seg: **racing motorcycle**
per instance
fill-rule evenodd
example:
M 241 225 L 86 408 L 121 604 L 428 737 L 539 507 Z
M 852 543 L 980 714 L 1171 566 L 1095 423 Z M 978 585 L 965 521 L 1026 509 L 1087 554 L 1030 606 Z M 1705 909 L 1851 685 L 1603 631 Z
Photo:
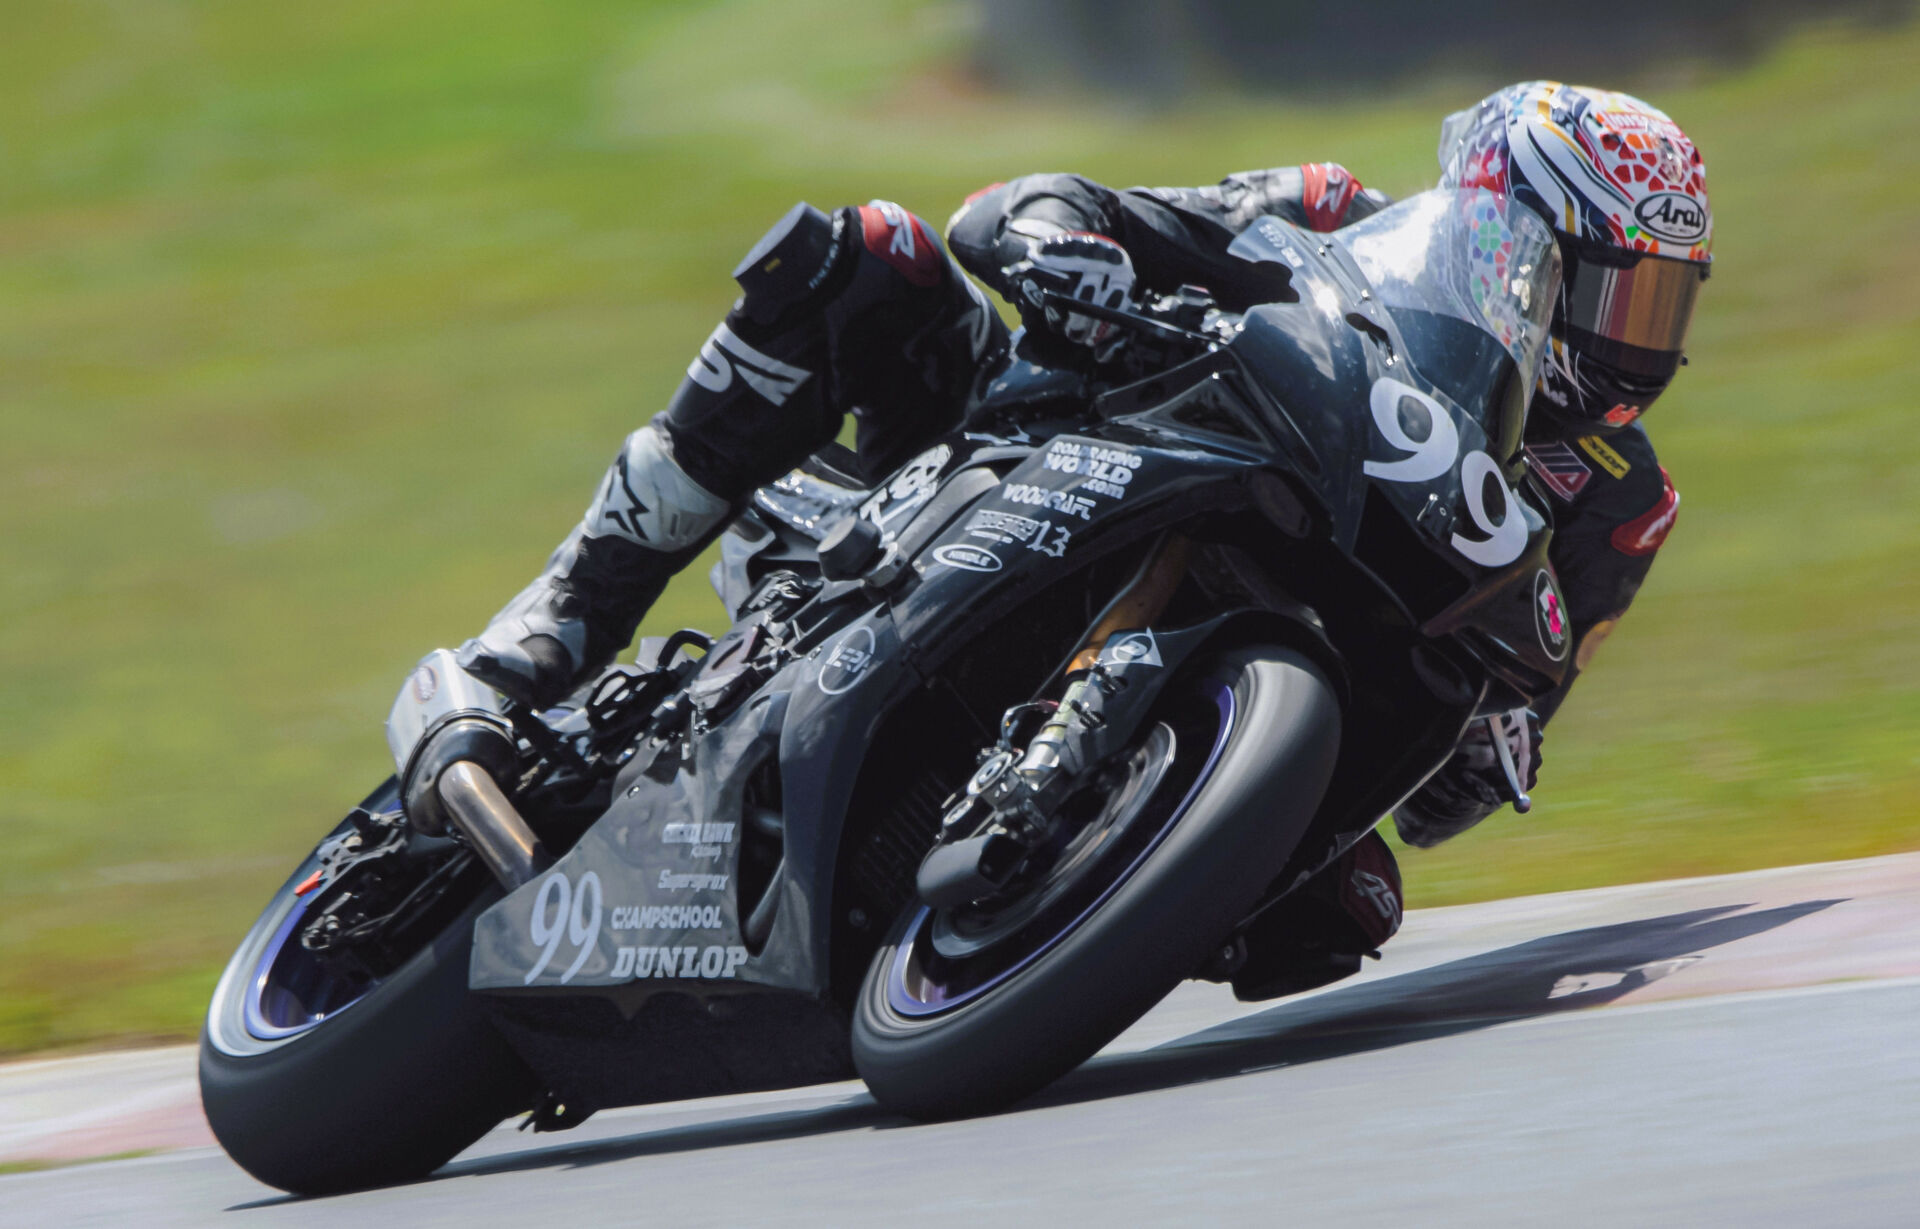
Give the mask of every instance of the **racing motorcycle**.
M 1131 331 L 1120 364 L 1075 372 L 1012 358 L 984 382 L 961 427 L 870 488 L 827 452 L 762 490 L 724 533 L 713 580 L 734 624 L 717 639 L 692 630 L 649 641 L 548 712 L 515 707 L 434 652 L 411 675 L 386 726 L 397 771 L 338 824 L 281 887 L 226 966 L 205 1021 L 199 1072 L 207 1117 L 227 1153 L 263 1182 L 303 1193 L 423 1176 L 513 1113 L 541 1131 L 572 1126 L 600 1108 L 862 1077 L 881 1106 L 921 1119 L 987 1112 L 1033 1092 L 1097 1052 L 1182 980 L 1261 959 L 1255 922 L 1361 837 L 1443 763 L 1466 727 L 1552 689 L 1564 674 L 1570 636 L 1547 555 L 1548 507 L 1518 457 L 1522 425 L 1561 271 L 1551 232 L 1529 209 L 1485 190 L 1415 195 L 1332 237 L 1262 218 L 1233 242 L 1258 302 L 1234 312 L 1195 288 L 1114 309 L 1072 304 Z

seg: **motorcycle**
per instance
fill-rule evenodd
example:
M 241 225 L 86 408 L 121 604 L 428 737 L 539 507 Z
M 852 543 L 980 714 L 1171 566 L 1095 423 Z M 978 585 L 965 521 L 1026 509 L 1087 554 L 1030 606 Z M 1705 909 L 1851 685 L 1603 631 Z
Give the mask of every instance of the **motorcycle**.
M 1073 304 L 1131 332 L 1118 364 L 1079 372 L 1011 358 L 983 384 L 961 426 L 871 487 L 829 450 L 761 491 L 723 534 L 713 581 L 735 622 L 717 640 L 689 630 L 651 641 L 544 713 L 518 708 L 462 673 L 443 649 L 420 662 L 387 721 L 397 771 L 333 829 L 275 895 L 225 968 L 204 1024 L 199 1072 L 207 1117 L 227 1153 L 262 1182 L 310 1194 L 428 1174 L 512 1113 L 541 1131 L 573 1126 L 600 1108 L 862 1077 L 880 1105 L 923 1120 L 992 1111 L 1037 1090 L 1094 1054 L 1184 979 L 1238 968 L 1261 917 L 1357 841 L 1445 761 L 1465 728 L 1553 689 L 1566 671 L 1569 633 L 1547 552 L 1550 514 L 1518 451 L 1561 269 L 1552 234 L 1530 210 L 1489 191 L 1428 191 L 1332 236 L 1261 218 L 1232 243 L 1254 300 L 1232 311 L 1194 287 L 1119 309 Z

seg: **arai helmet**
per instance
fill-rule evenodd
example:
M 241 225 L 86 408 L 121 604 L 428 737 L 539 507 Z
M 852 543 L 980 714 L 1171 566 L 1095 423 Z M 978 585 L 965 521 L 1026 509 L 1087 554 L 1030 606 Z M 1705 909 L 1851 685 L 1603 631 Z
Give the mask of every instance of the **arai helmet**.
M 1709 273 L 1712 220 L 1701 157 L 1690 139 L 1666 114 L 1629 95 L 1548 81 L 1510 86 L 1444 120 L 1439 150 L 1443 187 L 1484 187 L 1512 195 L 1541 213 L 1557 233 L 1564 262 L 1562 289 L 1534 406 L 1578 429 L 1602 432 L 1626 426 L 1640 416 L 1667 386 L 1679 367 L 1698 289 Z

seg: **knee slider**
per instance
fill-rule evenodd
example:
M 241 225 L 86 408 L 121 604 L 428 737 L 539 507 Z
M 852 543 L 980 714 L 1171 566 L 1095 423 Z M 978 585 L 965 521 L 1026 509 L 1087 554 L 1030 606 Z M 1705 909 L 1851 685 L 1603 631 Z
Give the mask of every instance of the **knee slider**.
M 818 209 L 805 202 L 796 203 L 753 247 L 731 274 L 744 292 L 738 310 L 759 325 L 772 325 L 786 312 L 821 291 L 840 259 L 843 228 Z

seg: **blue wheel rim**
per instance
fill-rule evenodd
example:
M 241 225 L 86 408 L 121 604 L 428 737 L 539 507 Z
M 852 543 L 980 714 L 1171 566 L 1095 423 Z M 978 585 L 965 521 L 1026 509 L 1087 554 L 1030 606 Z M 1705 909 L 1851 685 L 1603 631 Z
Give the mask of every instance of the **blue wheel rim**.
M 308 897 L 297 899 L 260 955 L 249 983 L 243 1007 L 246 1031 L 262 1041 L 279 1041 L 307 1031 L 363 999 L 379 982 L 378 978 L 358 986 L 334 976 L 311 954 L 298 944 L 296 937 L 306 913 Z

